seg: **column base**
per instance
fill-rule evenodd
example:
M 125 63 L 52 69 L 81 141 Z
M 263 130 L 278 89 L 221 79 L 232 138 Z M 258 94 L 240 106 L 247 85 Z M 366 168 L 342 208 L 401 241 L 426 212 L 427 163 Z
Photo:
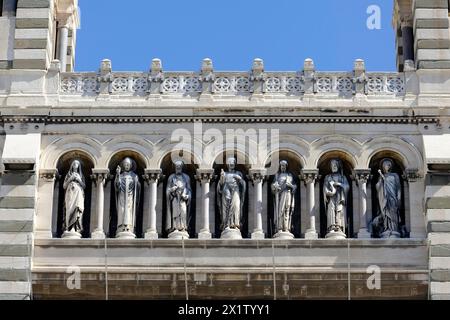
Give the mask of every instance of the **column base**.
M 201 230 L 199 234 L 198 232 L 198 239 L 212 239 L 212 233 L 207 230 Z
M 330 231 L 326 236 L 327 239 L 334 239 L 338 240 L 339 239 L 346 239 L 346 234 L 340 231 Z
M 147 230 L 144 236 L 145 240 L 146 239 L 154 240 L 159 238 L 157 237 L 159 237 L 157 232 L 156 231 L 152 231 L 148 230 L 148 232 Z
M 71 231 L 65 231 L 62 236 L 62 238 L 67 239 L 81 239 L 82 236 L 81 235 L 79 232 Z
M 367 229 L 361 229 L 358 231 L 357 238 L 364 239 L 370 239 L 372 237 L 371 234 L 372 233 L 369 233 Z
M 318 238 L 318 234 L 315 229 L 314 231 L 310 229 L 306 231 L 304 238 L 307 239 L 318 239 L 319 237 Z
M 116 238 L 119 239 L 135 239 L 136 237 L 137 236 L 133 233 L 128 231 L 122 231 L 124 232 L 120 232 L 116 234 Z
M 189 235 L 186 231 L 182 231 L 176 230 L 172 232 L 168 235 L 169 240 L 170 239 L 180 240 L 183 239 L 189 239 Z
M 274 239 L 283 240 L 294 239 L 294 235 L 290 232 L 282 231 L 278 231 L 273 237 Z
M 91 233 L 91 238 L 94 239 L 104 239 L 106 238 L 105 233 L 101 230 L 95 230 L 95 231 Z
M 235 229 L 227 228 L 226 229 L 222 231 L 220 239 L 242 239 L 242 235 L 239 229 Z
M 265 237 L 265 235 L 263 231 L 261 230 L 255 230 L 251 235 L 251 239 L 264 239 Z

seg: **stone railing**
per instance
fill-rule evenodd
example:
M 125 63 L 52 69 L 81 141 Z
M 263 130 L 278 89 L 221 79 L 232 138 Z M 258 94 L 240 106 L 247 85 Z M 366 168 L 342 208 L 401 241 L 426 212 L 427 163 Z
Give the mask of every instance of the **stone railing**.
M 314 64 L 310 59 L 305 60 L 304 70 L 297 72 L 265 72 L 262 60 L 256 58 L 250 72 L 213 72 L 211 60 L 205 58 L 200 72 L 163 72 L 160 60 L 154 58 L 151 69 L 148 73 L 138 72 L 112 72 L 110 60 L 104 60 L 98 73 L 61 73 L 60 93 L 63 95 L 94 96 L 99 94 L 139 96 L 155 95 L 184 96 L 195 96 L 211 94 L 221 96 L 248 96 L 252 95 L 279 96 L 328 95 L 349 98 L 356 94 L 369 95 L 384 95 L 403 96 L 405 91 L 405 78 L 403 73 L 369 73 L 365 71 L 364 62 L 357 59 L 353 72 L 323 72 L 315 71 Z

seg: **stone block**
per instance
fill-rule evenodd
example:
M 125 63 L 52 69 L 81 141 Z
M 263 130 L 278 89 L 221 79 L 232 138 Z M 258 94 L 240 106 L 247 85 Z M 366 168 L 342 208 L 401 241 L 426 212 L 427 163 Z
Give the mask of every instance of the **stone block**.
M 10 69 L 12 66 L 12 61 L 5 60 L 1 60 L 0 63 L 0 70 L 3 69 Z
M 29 282 L 23 281 L 0 281 L 0 294 L 28 294 L 30 293 L 31 285 Z
M 432 257 L 450 257 L 450 245 L 436 245 L 430 247 L 430 253 Z M 450 266 L 449 267 L 450 269 Z
M 450 209 L 450 197 L 434 197 L 432 198 L 428 198 L 426 201 L 426 208 L 429 209 Z
M 443 19 L 448 18 L 448 10 L 447 10 L 443 8 L 439 9 L 433 8 L 435 9 L 425 8 L 417 8 L 414 13 L 414 18 L 415 20 L 422 19 Z
M 2 186 L 12 186 L 31 185 L 35 185 L 36 181 L 36 174 L 33 172 L 7 172 L 3 174 L 2 181 Z
M 437 8 L 448 9 L 448 1 L 446 0 L 415 0 L 414 5 L 414 9 L 423 8 Z
M 449 268 L 450 264 L 450 257 L 431 257 L 430 260 L 429 264 L 429 268 L 433 270 L 434 269 L 445 269 Z M 450 291 L 449 292 L 450 294 Z
M 50 6 L 50 1 L 52 0 L 18 0 L 17 6 L 18 10 L 20 8 L 49 8 Z
M 15 34 L 15 39 L 46 39 L 49 37 L 49 33 L 48 29 L 16 29 Z
M 416 40 L 425 39 L 449 39 L 449 31 L 446 29 L 417 29 L 416 31 L 415 38 Z
M 4 221 L 0 220 L 0 232 L 32 232 L 33 230 L 33 222 L 31 221 Z
M 15 39 L 14 42 L 14 48 L 17 49 L 46 49 L 47 47 L 48 41 L 45 39 Z
M 432 294 L 431 296 L 431 300 L 450 300 L 450 294 Z
M 0 244 L 0 256 L 21 257 L 25 257 L 29 255 L 31 251 L 31 246 L 25 245 L 7 245 L 9 244 L 4 245 Z
M 431 245 L 442 245 L 450 244 L 450 234 L 446 233 L 429 233 L 428 236 L 428 240 L 430 241 Z
M 431 279 L 432 281 L 443 282 L 445 282 L 450 281 L 450 270 L 431 270 L 431 275 L 430 273 Z
M 449 25 L 449 21 L 448 18 L 444 18 L 446 19 L 424 19 L 416 20 L 415 22 L 415 26 L 418 30 L 420 28 L 423 29 L 448 29 Z
M 426 218 L 428 222 L 439 221 L 450 221 L 450 209 L 429 209 L 426 214 Z
M 450 69 L 450 60 L 446 61 L 446 60 L 442 61 L 419 61 L 418 68 L 421 69 Z
M 31 235 L 24 232 L 24 233 L 1 232 L 0 235 L 0 245 L 28 245 L 32 243 L 32 239 Z
M 427 226 L 428 231 L 431 232 L 450 232 L 450 222 L 429 222 Z
M 450 40 L 442 39 L 430 39 L 426 40 L 418 40 L 417 43 L 417 49 L 446 49 L 450 48 Z
M 9 209 L 7 208 L 15 209 L 19 209 L 34 208 L 35 204 L 35 198 L 33 197 L 4 197 L 0 198 L 0 208 L 2 208 Z
M 450 50 L 448 49 L 418 49 L 416 53 L 416 56 L 417 60 L 450 60 Z
M 432 295 L 441 294 L 449 294 L 450 296 L 450 282 L 431 282 L 431 293 Z
M 34 18 L 23 18 L 19 19 L 16 19 L 16 26 L 17 30 L 22 29 L 28 29 L 37 28 L 48 29 L 50 26 L 49 22 L 50 23 L 48 18 L 38 18 L 40 19 Z
M 0 188 L 0 197 L 33 197 L 35 196 L 36 188 L 34 185 L 2 185 Z
M 47 8 L 31 8 L 33 9 L 27 8 L 18 8 L 16 12 L 16 21 L 20 19 L 49 19 L 50 15 L 50 10 Z

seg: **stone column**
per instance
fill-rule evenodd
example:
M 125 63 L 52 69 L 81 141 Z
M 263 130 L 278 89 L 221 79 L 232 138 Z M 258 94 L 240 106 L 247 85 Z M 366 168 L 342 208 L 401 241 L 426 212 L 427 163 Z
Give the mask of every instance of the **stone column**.
M 40 169 L 39 174 L 38 193 L 41 195 L 40 199 L 44 200 L 43 196 L 45 195 L 45 201 L 39 201 L 37 205 L 37 217 L 35 225 L 35 235 L 37 239 L 51 239 L 53 236 L 53 218 L 57 216 L 57 207 L 54 207 L 54 196 L 55 182 L 58 176 L 58 172 L 57 169 Z M 22 185 L 15 188 L 20 190 L 23 195 L 30 192 L 26 190 L 24 188 L 30 189 L 30 186 Z
M 367 183 L 370 178 L 370 170 L 369 169 L 365 170 L 356 170 L 356 179 L 359 187 L 360 201 L 360 225 L 357 237 L 365 239 L 367 238 L 371 238 L 371 234 L 368 230 L 367 204 Z
M 104 220 L 104 191 L 107 180 L 109 176 L 109 169 L 93 169 L 91 177 L 96 186 L 96 192 L 97 190 L 96 199 L 96 212 L 97 220 L 96 227 L 91 234 L 91 238 L 96 239 L 105 239 L 105 233 L 103 228 Z
M 151 170 L 146 169 L 143 177 L 145 181 L 149 186 L 149 201 L 150 205 L 143 213 L 148 215 L 149 225 L 145 233 L 145 239 L 158 239 L 158 234 L 156 224 L 156 215 L 157 193 L 157 188 L 159 180 L 162 178 L 161 169 Z
M 413 170 L 407 169 L 406 172 L 406 176 L 409 188 L 409 212 L 405 212 L 406 217 L 409 213 L 410 220 L 409 233 L 410 231 L 410 238 L 426 238 L 426 231 L 424 227 L 424 214 L 425 210 L 424 205 L 423 196 L 425 193 L 425 185 L 423 181 L 423 175 L 417 170 L 411 169 Z M 406 197 L 406 191 L 405 193 L 405 199 Z
M 306 187 L 307 197 L 306 195 L 307 200 L 307 204 L 309 219 L 309 226 L 305 233 L 305 239 L 318 239 L 318 233 L 316 229 L 315 212 L 316 214 L 315 193 L 315 182 L 319 177 L 318 170 L 303 170 L 302 173 L 301 178 L 304 182 Z
M 59 57 L 61 72 L 66 72 L 67 59 L 68 43 L 69 28 L 67 19 L 63 19 L 65 20 L 60 20 L 58 26 L 58 47 Z
M 250 238 L 255 239 L 264 239 L 265 237 L 263 229 L 262 214 L 262 188 L 265 177 L 265 170 L 250 170 L 249 176 L 254 186 L 254 228 Z
M 208 169 L 204 170 L 198 169 L 197 172 L 196 179 L 200 182 L 201 188 L 201 195 L 202 195 L 201 199 L 202 207 L 201 211 L 202 217 L 202 226 L 198 235 L 198 239 L 211 239 L 212 235 L 210 229 L 210 200 L 211 196 L 210 189 L 210 182 L 212 181 L 214 172 L 212 169 Z
M 403 17 L 401 20 L 402 39 L 403 43 L 403 53 L 404 63 L 406 63 L 406 61 L 414 61 L 414 41 L 413 26 L 413 22 L 411 17 Z
M 202 83 L 201 90 L 201 99 L 210 99 L 213 91 L 213 85 L 215 78 L 212 60 L 208 58 L 205 58 L 204 60 L 203 58 L 201 70 L 200 79 Z

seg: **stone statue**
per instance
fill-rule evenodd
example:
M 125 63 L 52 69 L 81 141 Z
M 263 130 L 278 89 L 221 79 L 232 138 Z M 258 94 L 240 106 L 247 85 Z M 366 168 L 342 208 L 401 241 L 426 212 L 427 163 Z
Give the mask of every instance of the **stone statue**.
M 347 198 L 350 187 L 349 183 L 343 172 L 343 165 L 341 159 L 331 159 L 330 164 L 332 173 L 327 175 L 324 180 L 323 193 L 327 217 L 327 238 L 346 238 L 345 230 L 346 220 L 346 214 Z
M 133 160 L 127 157 L 122 161 L 121 166 L 117 166 L 114 187 L 115 185 L 117 217 L 118 218 L 117 225 L 116 237 L 119 238 L 131 239 L 136 237 L 134 233 L 136 214 L 137 208 L 139 204 L 140 192 L 140 185 L 138 177 L 132 170 Z
M 393 161 L 390 159 L 383 159 L 380 166 L 382 170 L 377 170 L 380 176 L 376 186 L 377 195 L 379 206 L 379 215 L 374 220 L 373 224 L 375 232 L 377 235 L 383 238 L 398 238 L 401 236 L 400 219 L 401 193 L 401 185 L 399 175 L 395 173 L 391 172 L 393 165 Z
M 293 234 L 291 233 L 292 221 L 292 215 L 294 211 L 295 199 L 295 192 L 297 187 L 294 182 L 294 178 L 292 174 L 287 172 L 288 162 L 283 159 L 280 163 L 280 170 L 275 176 L 274 181 L 271 186 L 272 192 L 274 196 L 274 223 L 276 232 L 274 236 L 276 238 L 294 238 Z
M 81 167 L 81 163 L 79 160 L 75 160 L 71 163 L 69 171 L 64 179 L 63 188 L 65 190 L 64 205 L 64 217 L 63 228 L 65 231 L 62 236 L 64 238 L 72 238 L 77 239 L 81 238 L 82 226 L 82 217 L 84 210 L 84 203 L 85 197 L 84 190 L 86 186 Z
M 181 161 L 175 161 L 175 173 L 171 175 L 168 179 L 166 191 L 167 205 L 166 229 L 169 233 L 169 238 L 189 238 L 188 229 L 190 217 L 189 216 L 192 194 L 190 180 L 189 176 L 183 172 L 184 163 Z
M 245 199 L 246 183 L 241 172 L 235 170 L 236 162 L 236 158 L 230 158 L 227 160 L 228 170 L 226 173 L 222 168 L 217 187 L 217 198 L 221 220 L 221 227 L 222 231 L 221 238 L 225 238 L 238 239 L 243 238 L 240 231 L 243 212 L 243 206 Z

